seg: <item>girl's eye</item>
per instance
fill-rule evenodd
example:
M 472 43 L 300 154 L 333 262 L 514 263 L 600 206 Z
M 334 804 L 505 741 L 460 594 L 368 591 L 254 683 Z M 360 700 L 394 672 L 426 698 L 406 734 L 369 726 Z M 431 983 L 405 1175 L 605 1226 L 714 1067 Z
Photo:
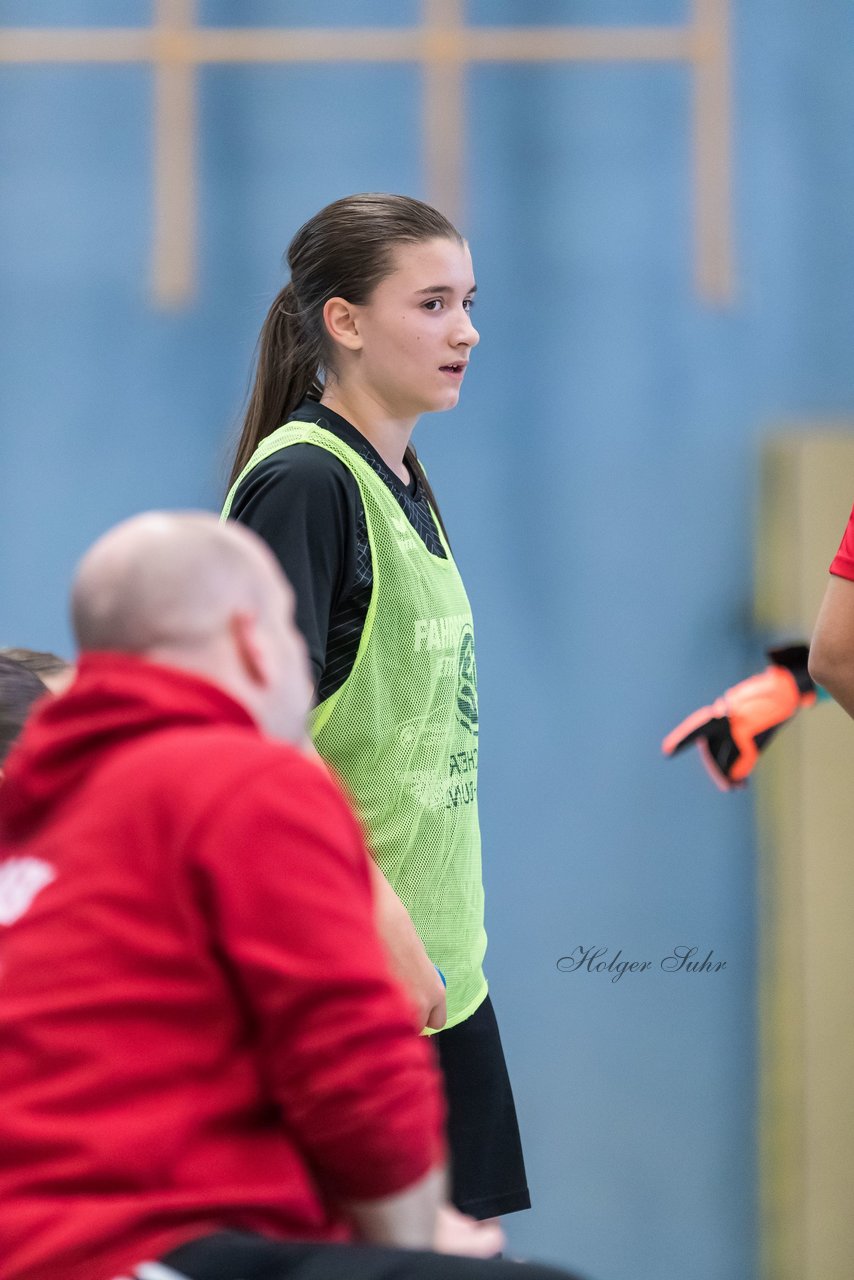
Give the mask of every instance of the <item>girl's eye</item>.
M 424 308 L 430 311 L 435 311 L 445 306 L 444 299 L 437 298 L 429 300 L 423 304 Z M 475 298 L 466 298 L 463 302 L 463 308 L 467 313 L 471 311 L 475 303 Z

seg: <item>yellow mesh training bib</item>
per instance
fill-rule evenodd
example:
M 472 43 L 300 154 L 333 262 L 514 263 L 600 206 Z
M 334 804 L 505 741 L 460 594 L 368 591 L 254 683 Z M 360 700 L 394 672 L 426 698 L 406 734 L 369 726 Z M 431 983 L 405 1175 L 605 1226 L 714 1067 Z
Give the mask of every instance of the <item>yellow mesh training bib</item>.
M 230 491 L 222 515 L 227 518 L 238 485 L 255 465 L 281 448 L 307 442 L 328 450 L 346 466 L 357 482 L 365 512 L 373 572 L 372 595 L 354 665 L 344 684 L 314 709 L 310 728 L 317 750 L 342 779 L 358 809 L 379 866 L 406 907 L 430 957 L 447 979 L 448 1028 L 470 1017 L 488 993 L 482 965 L 486 945 L 477 800 L 478 709 L 472 616 L 465 588 L 443 537 L 447 559 L 431 554 L 385 483 L 359 454 L 332 433 L 314 424 L 288 422 L 263 440 Z

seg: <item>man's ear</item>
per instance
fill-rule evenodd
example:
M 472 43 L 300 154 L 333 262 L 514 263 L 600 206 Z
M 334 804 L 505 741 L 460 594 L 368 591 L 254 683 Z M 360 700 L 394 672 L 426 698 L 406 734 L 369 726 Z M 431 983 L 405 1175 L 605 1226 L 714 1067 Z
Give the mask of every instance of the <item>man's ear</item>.
M 351 351 L 359 351 L 363 345 L 359 327 L 359 308 L 340 297 L 334 297 L 326 302 L 323 309 L 323 318 L 327 331 L 334 342 Z
M 266 654 L 258 636 L 258 614 L 244 612 L 236 612 L 229 621 L 229 628 L 237 655 L 244 672 L 251 682 L 266 688 L 271 684 L 271 678 Z

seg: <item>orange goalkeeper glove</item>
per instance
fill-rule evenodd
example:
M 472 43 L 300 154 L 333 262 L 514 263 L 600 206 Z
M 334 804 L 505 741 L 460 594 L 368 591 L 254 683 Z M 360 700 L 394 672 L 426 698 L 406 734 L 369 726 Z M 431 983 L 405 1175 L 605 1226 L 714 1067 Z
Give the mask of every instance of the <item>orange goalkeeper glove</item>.
M 805 643 L 766 651 L 771 663 L 765 670 L 748 678 L 729 689 L 711 705 L 700 708 L 669 733 L 662 743 L 662 751 L 670 757 L 696 742 L 703 763 L 712 779 L 722 791 L 743 787 L 761 752 L 779 727 L 802 707 L 815 704 L 818 689 L 807 672 L 808 649 Z

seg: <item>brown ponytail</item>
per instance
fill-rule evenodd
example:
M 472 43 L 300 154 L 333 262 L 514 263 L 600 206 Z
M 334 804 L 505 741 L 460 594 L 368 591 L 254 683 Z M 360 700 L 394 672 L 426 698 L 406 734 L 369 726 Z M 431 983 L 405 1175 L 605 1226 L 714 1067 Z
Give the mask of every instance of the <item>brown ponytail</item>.
M 258 342 L 258 356 L 254 382 L 228 486 L 234 483 L 260 442 L 280 426 L 309 394 L 319 399 L 322 392 L 320 375 L 323 353 L 319 334 L 313 341 L 301 321 L 300 310 L 293 283 L 289 282 L 276 297 L 263 324 Z

